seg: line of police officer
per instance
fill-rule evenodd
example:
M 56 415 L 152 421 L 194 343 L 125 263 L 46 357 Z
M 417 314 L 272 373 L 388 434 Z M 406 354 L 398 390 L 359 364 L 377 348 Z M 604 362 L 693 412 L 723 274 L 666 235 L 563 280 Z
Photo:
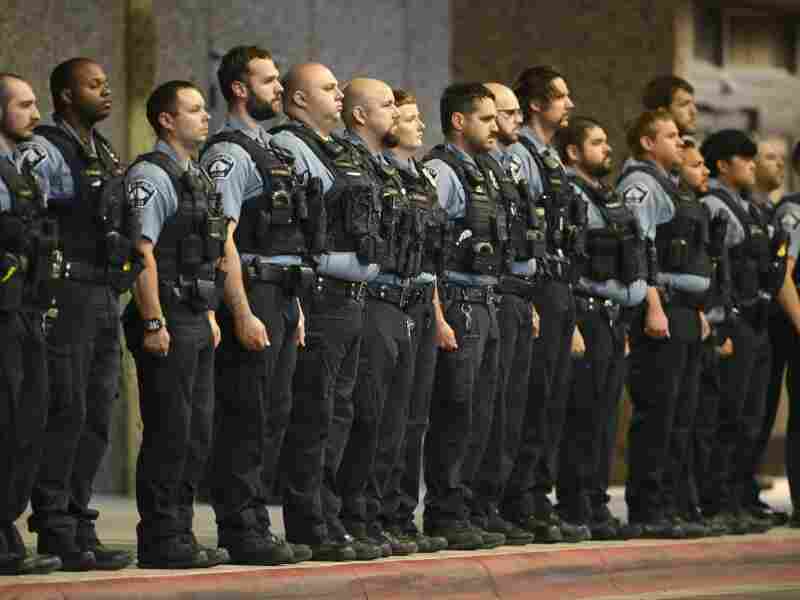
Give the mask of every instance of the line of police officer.
M 656 79 L 645 92 L 645 110 L 628 132 L 631 152 L 615 192 L 601 181 L 611 171 L 610 149 L 603 126 L 590 118 L 569 119 L 573 105 L 565 78 L 549 67 L 527 68 L 514 85 L 467 83 L 447 86 L 439 104 L 445 141 L 416 163 L 424 128 L 413 96 L 375 79 L 353 79 L 342 94 L 332 71 L 317 62 L 295 65 L 282 81 L 269 51 L 240 45 L 224 56 L 217 76 L 229 109 L 223 129 L 210 138 L 203 94 L 189 81 L 170 81 L 158 87 L 147 101 L 147 116 L 159 142 L 124 173 L 109 143 L 93 128 L 112 107 L 103 68 L 85 58 L 64 62 L 53 72 L 54 124 L 33 129 L 39 118 L 31 88 L 16 75 L 3 75 L 3 141 L 9 154 L 2 162 L 2 312 L 13 350 L 4 355 L 2 375 L 9 391 L 4 420 L 13 432 L 3 474 L 11 484 L 0 530 L 0 565 L 5 573 L 123 568 L 133 557 L 102 545 L 95 532 L 90 487 L 104 453 L 119 367 L 118 294 L 134 288 L 122 322 L 137 366 L 144 433 L 137 467 L 138 565 L 155 568 L 207 567 L 228 562 L 269 565 L 314 560 L 369 560 L 394 554 L 623 537 L 678 537 L 765 531 L 775 517 L 750 492 L 764 428 L 770 349 L 766 328 L 773 297 L 792 315 L 798 304 L 792 276 L 800 219 L 791 200 L 778 208 L 774 229 L 745 194 L 753 184 L 755 145 L 738 130 L 714 133 L 690 166 L 679 135 L 693 131 L 692 87 L 677 78 Z M 607 490 L 619 399 L 629 351 L 633 419 L 630 430 L 629 523 L 624 527 L 609 513 Z M 192 532 L 194 498 L 208 462 L 219 535 L 218 549 L 200 545 Z M 266 500 L 281 473 L 287 542 L 272 534 Z M 40 557 L 28 557 L 13 524 L 30 498 Z M 700 360 L 713 327 L 736 348 L 717 362 Z M 698 410 L 701 376 L 716 374 L 721 394 L 713 409 Z M 424 532 L 413 523 L 424 463 Z M 283 109 L 289 121 L 268 133 L 260 124 Z M 704 159 L 714 180 L 693 179 Z

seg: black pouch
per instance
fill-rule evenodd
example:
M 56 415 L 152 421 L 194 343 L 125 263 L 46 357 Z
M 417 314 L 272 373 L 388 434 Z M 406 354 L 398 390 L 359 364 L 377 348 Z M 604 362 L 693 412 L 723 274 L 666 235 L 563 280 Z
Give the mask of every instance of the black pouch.
M 673 238 L 670 242 L 666 268 L 670 271 L 681 271 L 688 265 L 689 253 L 689 246 L 687 241 L 682 238 Z
M 293 223 L 295 214 L 291 193 L 286 190 L 280 189 L 273 192 L 271 196 L 271 202 L 272 208 L 271 210 L 272 222 L 277 225 L 288 225 Z
M 741 266 L 741 268 L 734 271 L 733 276 L 736 291 L 738 296 L 745 299 L 754 298 L 758 293 L 760 283 L 757 263 L 750 259 L 746 259 Z
M 546 238 L 544 232 L 534 229 L 528 229 L 526 232 L 526 241 L 528 248 L 528 252 L 530 257 L 538 259 L 543 258 L 546 254 Z
M 589 264 L 590 268 L 590 278 L 595 281 L 605 281 L 618 278 L 617 267 L 618 243 L 616 238 L 608 235 L 599 235 L 592 238 Z
M 643 278 L 646 271 L 646 260 L 643 245 L 640 239 L 634 233 L 628 232 L 623 234 L 619 241 L 619 260 L 620 268 L 619 279 L 626 285 L 631 283 L 638 279 Z
M 481 274 L 495 274 L 497 271 L 497 259 L 495 250 L 492 244 L 485 242 L 479 242 L 471 246 L 471 270 L 476 273 Z

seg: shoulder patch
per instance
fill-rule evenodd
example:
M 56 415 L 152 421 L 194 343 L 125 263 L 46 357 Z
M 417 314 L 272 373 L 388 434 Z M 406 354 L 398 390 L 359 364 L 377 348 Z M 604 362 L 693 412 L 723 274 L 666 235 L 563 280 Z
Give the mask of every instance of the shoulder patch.
M 625 201 L 630 203 L 639 204 L 650 194 L 650 190 L 642 184 L 637 183 L 626 189 L 623 195 Z
M 35 142 L 26 144 L 21 154 L 21 162 L 27 162 L 32 168 L 36 167 L 47 159 L 47 152 L 45 148 L 42 144 Z
M 792 212 L 788 210 L 781 218 L 781 225 L 784 231 L 794 231 L 800 224 L 800 219 Z
M 156 193 L 156 188 L 151 182 L 145 179 L 138 179 L 127 185 L 127 197 L 134 207 L 140 210 L 144 208 L 150 200 Z
M 423 174 L 434 187 L 436 187 L 436 183 L 438 178 L 439 173 L 437 169 L 429 166 L 425 166 L 421 169 Z
M 227 178 L 235 165 L 235 160 L 230 154 L 219 154 L 212 159 L 206 170 L 209 176 L 214 180 Z

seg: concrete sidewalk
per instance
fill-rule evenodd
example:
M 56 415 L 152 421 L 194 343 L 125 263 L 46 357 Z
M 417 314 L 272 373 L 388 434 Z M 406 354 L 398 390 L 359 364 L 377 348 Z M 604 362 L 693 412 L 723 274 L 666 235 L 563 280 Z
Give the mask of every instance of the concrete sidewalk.
M 800 586 L 800 530 L 781 528 L 759 536 L 728 537 L 686 541 L 591 542 L 575 545 L 504 547 L 492 551 L 452 552 L 389 559 L 368 563 L 307 563 L 291 567 L 218 567 L 210 570 L 162 571 L 131 568 L 112 573 L 93 572 L 84 574 L 55 573 L 47 576 L 0 578 L 0 600 L 12 599 L 137 598 L 248 598 L 265 597 L 314 599 L 377 598 L 525 598 L 554 600 L 605 597 L 642 599 L 647 593 L 692 592 L 747 585 Z M 135 526 L 137 516 L 132 498 L 97 498 L 96 507 L 102 512 L 98 527 L 102 538 L 109 544 L 135 548 Z M 201 505 L 196 512 L 196 531 L 202 543 L 214 544 L 217 537 L 211 508 Z M 775 506 L 788 509 L 785 481 L 778 480 L 774 489 L 764 497 Z M 620 488 L 613 491 L 613 507 L 617 514 L 624 517 Z M 276 533 L 283 533 L 279 508 L 273 511 Z M 19 527 L 29 541 L 33 541 L 23 526 Z

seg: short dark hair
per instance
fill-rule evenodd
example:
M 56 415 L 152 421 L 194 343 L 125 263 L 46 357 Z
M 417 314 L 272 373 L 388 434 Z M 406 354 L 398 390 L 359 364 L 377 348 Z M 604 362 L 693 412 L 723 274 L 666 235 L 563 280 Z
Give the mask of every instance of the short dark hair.
M 670 112 L 664 108 L 656 108 L 658 109 L 644 111 L 635 119 L 628 129 L 627 134 L 627 142 L 633 156 L 637 159 L 641 159 L 646 151 L 641 144 L 641 137 L 649 137 L 653 138 L 657 133 L 656 123 L 670 121 L 674 122 L 674 118 Z
M 736 156 L 753 159 L 758 155 L 758 147 L 745 131 L 734 129 L 724 129 L 715 132 L 705 139 L 700 149 L 710 173 L 711 177 L 717 177 L 719 173 L 718 160 L 729 162 Z
M 554 144 L 558 151 L 564 163 L 569 165 L 570 161 L 567 152 L 567 147 L 573 145 L 580 148 L 587 139 L 589 131 L 594 128 L 602 128 L 605 132 L 605 127 L 598 121 L 590 117 L 577 116 L 579 117 L 571 117 L 568 126 L 558 129 L 555 135 Z
M 399 107 L 404 105 L 415 104 L 417 103 L 417 99 L 415 95 L 411 92 L 407 90 L 398 88 L 393 90 L 393 94 L 396 106 Z
M 74 81 L 75 73 L 78 67 L 87 64 L 98 64 L 94 60 L 84 57 L 75 57 L 61 63 L 56 66 L 51 73 L 49 82 L 53 105 L 55 112 L 58 113 L 63 112 L 64 104 L 60 96 L 64 90 L 70 88 Z
M 258 46 L 248 46 L 240 45 L 229 50 L 223 57 L 217 72 L 217 77 L 221 92 L 228 103 L 233 99 L 232 83 L 235 81 L 243 81 L 248 73 L 248 66 L 250 62 L 255 59 L 267 59 L 272 60 L 272 56 L 269 51 Z
M 446 135 L 452 131 L 452 115 L 456 113 L 469 114 L 475 112 L 477 101 L 485 99 L 495 100 L 495 96 L 490 90 L 481 83 L 475 82 L 452 84 L 445 89 L 440 100 L 440 111 L 442 131 Z
M 549 106 L 555 91 L 553 81 L 559 78 L 563 78 L 562 74 L 550 66 L 541 65 L 527 68 L 518 76 L 512 88 L 520 103 L 524 118 L 527 122 L 531 116 L 530 102 L 538 102 L 544 107 Z
M 648 110 L 654 110 L 660 108 L 668 108 L 671 104 L 676 91 L 681 90 L 693 95 L 695 90 L 692 85 L 684 79 L 673 75 L 666 75 L 653 78 L 645 87 L 643 93 L 642 100 L 644 108 Z
M 159 122 L 159 117 L 161 113 L 165 113 L 174 114 L 177 108 L 177 96 L 179 91 L 185 89 L 194 89 L 200 92 L 199 88 L 192 82 L 181 80 L 172 80 L 159 85 L 151 94 L 147 101 L 146 108 L 147 119 L 155 132 L 157 136 L 161 137 L 162 128 Z
M 0 110 L 5 111 L 8 105 L 9 99 L 9 91 L 8 80 L 15 79 L 21 81 L 25 81 L 22 77 L 12 72 L 0 72 Z

